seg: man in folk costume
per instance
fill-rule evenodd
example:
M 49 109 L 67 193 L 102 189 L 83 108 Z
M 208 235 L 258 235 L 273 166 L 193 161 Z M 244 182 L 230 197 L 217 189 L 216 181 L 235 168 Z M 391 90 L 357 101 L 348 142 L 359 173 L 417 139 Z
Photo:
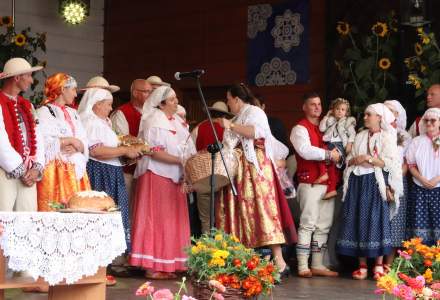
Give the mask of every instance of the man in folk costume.
M 191 135 L 196 146 L 197 151 L 207 150 L 208 146 L 215 143 L 215 137 L 208 119 L 205 119 L 196 126 L 191 133 Z M 228 107 L 224 101 L 217 101 L 210 107 L 208 107 L 212 118 L 214 127 L 218 138 L 221 143 L 223 140 L 224 128 L 221 127 L 221 118 L 231 118 L 235 115 L 229 112 Z M 201 224 L 202 233 L 209 233 L 210 229 L 210 193 L 197 192 L 197 207 Z
M 427 92 L 426 103 L 427 108 L 440 108 L 440 83 L 437 83 L 430 86 Z M 420 133 L 420 126 L 421 116 L 418 116 L 411 126 L 408 132 L 411 136 L 411 137 L 415 137 L 419 135 Z
M 297 197 L 300 207 L 300 221 L 298 233 L 297 255 L 298 263 L 298 273 L 300 277 L 325 276 L 338 276 L 338 273 L 332 271 L 326 268 L 323 264 L 323 259 L 324 251 L 327 247 L 328 234 L 332 224 L 334 209 L 334 198 L 323 200 L 327 187 L 326 182 L 328 177 L 326 173 L 320 175 L 320 164 L 328 163 L 332 161 L 336 163 L 340 161 L 340 154 L 335 148 L 332 151 L 326 150 L 319 127 L 319 119 L 322 112 L 321 101 L 319 95 L 313 92 L 304 95 L 303 100 L 303 109 L 305 116 L 291 131 L 290 139 L 295 149 L 295 155 L 297 162 L 297 171 L 296 176 L 299 183 L 297 191 Z M 312 252 L 312 264 L 310 270 L 308 262 L 311 250 Z
M 131 94 L 130 101 L 120 106 L 112 113 L 111 118 L 113 127 L 118 135 L 130 135 L 134 137 L 138 136 L 140 121 L 141 121 L 143 105 L 150 95 L 153 90 L 151 84 L 143 79 L 137 79 L 132 82 L 130 90 Z M 124 167 L 124 177 L 130 203 L 132 202 L 133 179 L 133 175 L 137 164 L 129 165 Z
M 21 96 L 20 93 L 25 92 L 33 82 L 32 72 L 42 70 L 42 66 L 32 67 L 24 58 L 12 58 L 5 63 L 3 71 L 0 75 L 3 84 L 0 94 L 0 205 L 0 211 L 37 211 L 37 192 L 35 183 L 41 179 L 43 168 L 45 162 L 43 141 L 36 120 L 33 106 L 30 101 Z

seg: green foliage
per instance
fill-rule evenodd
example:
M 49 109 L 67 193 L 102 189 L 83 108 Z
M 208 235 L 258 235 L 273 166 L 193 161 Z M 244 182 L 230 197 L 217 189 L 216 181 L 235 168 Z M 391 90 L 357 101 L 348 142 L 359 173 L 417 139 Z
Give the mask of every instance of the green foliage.
M 26 28 L 19 33 L 16 33 L 15 29 L 12 25 L 12 21 L 11 17 L 5 16 L 0 19 L 0 41 L 0 67 L 2 71 L 7 60 L 14 57 L 21 57 L 27 60 L 32 66 L 41 65 L 45 66 L 46 62 L 39 60 L 35 55 L 36 52 L 40 50 L 44 52 L 46 51 L 46 33 L 37 33 L 33 34 L 30 27 Z M 35 92 L 35 87 L 39 84 L 38 80 L 34 79 L 34 82 L 31 87 L 32 93 L 30 98 L 32 102 L 39 103 L 43 97 L 43 92 Z
M 365 34 L 359 34 L 356 28 L 351 28 L 350 24 L 343 22 L 338 22 L 337 30 L 340 35 L 341 41 L 345 47 L 343 53 L 335 61 L 335 65 L 338 71 L 340 79 L 343 83 L 343 97 L 350 100 L 354 112 L 360 112 L 364 110 L 367 105 L 377 102 L 382 102 L 387 98 L 396 82 L 396 77 L 393 73 L 395 63 L 394 54 L 396 50 L 398 39 L 395 16 L 392 12 L 386 19 L 376 23 L 371 27 L 371 31 Z
M 270 293 L 275 281 L 279 280 L 279 274 L 272 262 L 262 258 L 252 249 L 244 247 L 235 236 L 226 234 L 218 230 L 214 230 L 209 234 L 205 234 L 198 239 L 193 239 L 194 245 L 186 250 L 189 256 L 187 264 L 190 273 L 196 280 L 201 281 L 217 280 L 224 285 L 234 288 L 245 290 L 251 296 L 261 293 L 266 294 Z
M 415 89 L 414 97 L 424 104 L 424 92 L 433 84 L 440 83 L 440 49 L 434 32 L 426 32 L 422 27 L 416 29 L 416 32 L 420 40 L 414 44 L 414 55 L 405 59 L 405 64 L 409 73 L 407 83 L 413 85 Z

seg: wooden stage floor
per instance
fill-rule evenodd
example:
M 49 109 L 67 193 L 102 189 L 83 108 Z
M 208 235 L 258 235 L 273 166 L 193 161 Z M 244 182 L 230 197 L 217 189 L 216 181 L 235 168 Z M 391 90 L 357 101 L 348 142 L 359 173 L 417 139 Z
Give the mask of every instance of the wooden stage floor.
M 292 276 L 276 287 L 273 299 L 324 299 L 328 300 L 377 299 L 381 299 L 381 297 L 374 294 L 375 287 L 375 283 L 372 279 L 361 281 L 353 280 L 347 275 L 346 277 L 334 278 L 321 278 L 317 277 L 310 279 L 305 279 Z M 135 277 L 133 278 L 118 278 L 118 283 L 116 286 L 107 288 L 107 300 L 139 300 L 144 298 L 135 296 L 136 288 L 146 281 L 141 277 Z M 15 300 L 40 300 L 47 299 L 47 295 L 30 293 L 23 293 L 19 290 L 9 290 L 6 294 L 6 299 Z M 156 288 L 168 288 L 173 291 L 177 291 L 177 284 L 172 280 L 165 281 L 154 281 L 153 284 Z

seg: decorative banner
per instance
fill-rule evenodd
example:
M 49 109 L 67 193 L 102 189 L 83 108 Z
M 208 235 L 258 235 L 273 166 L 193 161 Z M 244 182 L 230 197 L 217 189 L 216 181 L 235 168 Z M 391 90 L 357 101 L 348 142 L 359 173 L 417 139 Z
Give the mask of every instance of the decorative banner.
M 309 0 L 292 0 L 286 2 L 274 5 L 265 4 L 248 6 L 248 25 L 247 32 L 248 40 L 247 63 L 247 79 L 249 84 L 259 86 L 271 86 L 292 85 L 296 83 L 309 83 Z

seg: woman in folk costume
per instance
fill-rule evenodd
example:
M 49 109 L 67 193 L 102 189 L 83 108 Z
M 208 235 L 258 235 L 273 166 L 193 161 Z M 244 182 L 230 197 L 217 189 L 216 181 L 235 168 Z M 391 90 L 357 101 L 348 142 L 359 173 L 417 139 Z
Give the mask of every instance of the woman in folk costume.
M 153 151 L 152 156 L 145 156 L 138 162 L 134 176 L 138 179 L 135 195 L 132 232 L 133 243 L 130 264 L 147 269 L 146 277 L 157 279 L 176 278 L 175 271 L 185 271 L 187 256 L 183 249 L 190 245 L 190 231 L 188 211 L 186 196 L 182 187 L 183 170 L 182 165 L 182 158 L 188 145 L 191 145 L 190 133 L 182 120 L 176 115 L 178 100 L 173 89 L 167 86 L 158 86 L 144 105 L 142 118 L 138 137 L 148 142 Z M 190 151 L 195 154 L 195 149 Z
M 394 249 L 391 254 L 386 256 L 384 265 L 385 271 L 389 271 L 395 255 L 397 248 L 400 248 L 406 237 L 407 213 L 407 197 L 408 193 L 406 175 L 408 170 L 408 166 L 406 162 L 405 155 L 411 141 L 411 137 L 406 130 L 407 117 L 406 112 L 400 102 L 396 100 L 388 100 L 383 103 L 391 110 L 397 120 L 390 125 L 395 129 L 397 140 L 397 147 L 398 149 L 400 162 L 402 167 L 403 195 L 400 197 L 398 210 L 395 217 L 391 221 L 391 239 Z
M 288 276 L 289 270 L 282 256 L 281 245 L 287 242 L 296 242 L 296 232 L 288 204 L 275 171 L 275 165 L 272 136 L 269 126 L 267 117 L 263 110 L 250 104 L 254 97 L 244 84 L 230 86 L 227 92 L 227 103 L 231 111 L 237 116 L 231 121 L 225 118 L 221 119 L 222 126 L 226 129 L 224 135 L 224 143 L 230 148 L 240 147 L 243 151 L 240 159 L 235 184 L 239 195 L 234 198 L 230 185 L 221 192 L 216 209 L 216 226 L 236 236 L 248 247 L 256 247 L 267 246 L 271 248 L 276 264 L 283 276 Z
M 78 114 L 75 110 L 66 106 L 72 104 L 77 94 L 76 92 L 77 84 L 74 78 L 64 73 L 57 73 L 47 78 L 45 85 L 45 93 L 46 99 L 41 107 L 37 111 L 41 126 L 42 134 L 44 138 L 45 152 L 45 159 L 46 163 L 42 180 L 37 183 L 38 211 L 50 211 L 54 209 L 50 202 L 66 204 L 71 196 L 77 191 L 90 190 L 90 184 L 86 170 L 86 166 L 88 158 L 88 147 L 86 134 Z
M 115 200 L 121 211 L 126 238 L 128 251 L 130 251 L 130 233 L 129 210 L 128 196 L 124 181 L 122 165 L 119 158 L 124 156 L 130 158 L 136 158 L 141 155 L 141 149 L 137 147 L 119 146 L 119 141 L 117 135 L 112 129 L 112 125 L 108 116 L 112 109 L 113 98 L 111 93 L 107 90 L 99 88 L 89 88 L 84 94 L 79 105 L 78 111 L 84 126 L 89 144 L 89 150 L 90 158 L 87 164 L 87 170 L 93 190 L 106 192 L 111 197 Z
M 337 243 L 337 252 L 344 255 L 359 257 L 359 269 L 352 273 L 353 279 L 366 279 L 368 275 L 367 257 L 375 257 L 374 277 L 377 278 L 384 274 L 383 263 L 383 256 L 389 254 L 393 248 L 391 237 L 391 226 L 390 221 L 396 214 L 399 204 L 399 199 L 403 195 L 402 174 L 402 165 L 400 160 L 396 159 L 399 155 L 395 135 L 391 128 L 391 124 L 395 118 L 392 112 L 382 103 L 368 105 L 365 111 L 364 122 L 366 129 L 357 134 L 351 151 L 347 158 L 347 167 L 344 173 L 344 189 L 341 226 Z
M 419 237 L 423 238 L 423 242 L 429 245 L 435 245 L 440 238 L 440 108 L 430 108 L 424 114 L 420 123 L 420 136 L 415 137 L 412 141 L 407 151 L 406 157 L 411 175 L 412 174 L 414 183 L 411 187 L 408 197 L 408 205 L 407 232 L 410 237 Z

